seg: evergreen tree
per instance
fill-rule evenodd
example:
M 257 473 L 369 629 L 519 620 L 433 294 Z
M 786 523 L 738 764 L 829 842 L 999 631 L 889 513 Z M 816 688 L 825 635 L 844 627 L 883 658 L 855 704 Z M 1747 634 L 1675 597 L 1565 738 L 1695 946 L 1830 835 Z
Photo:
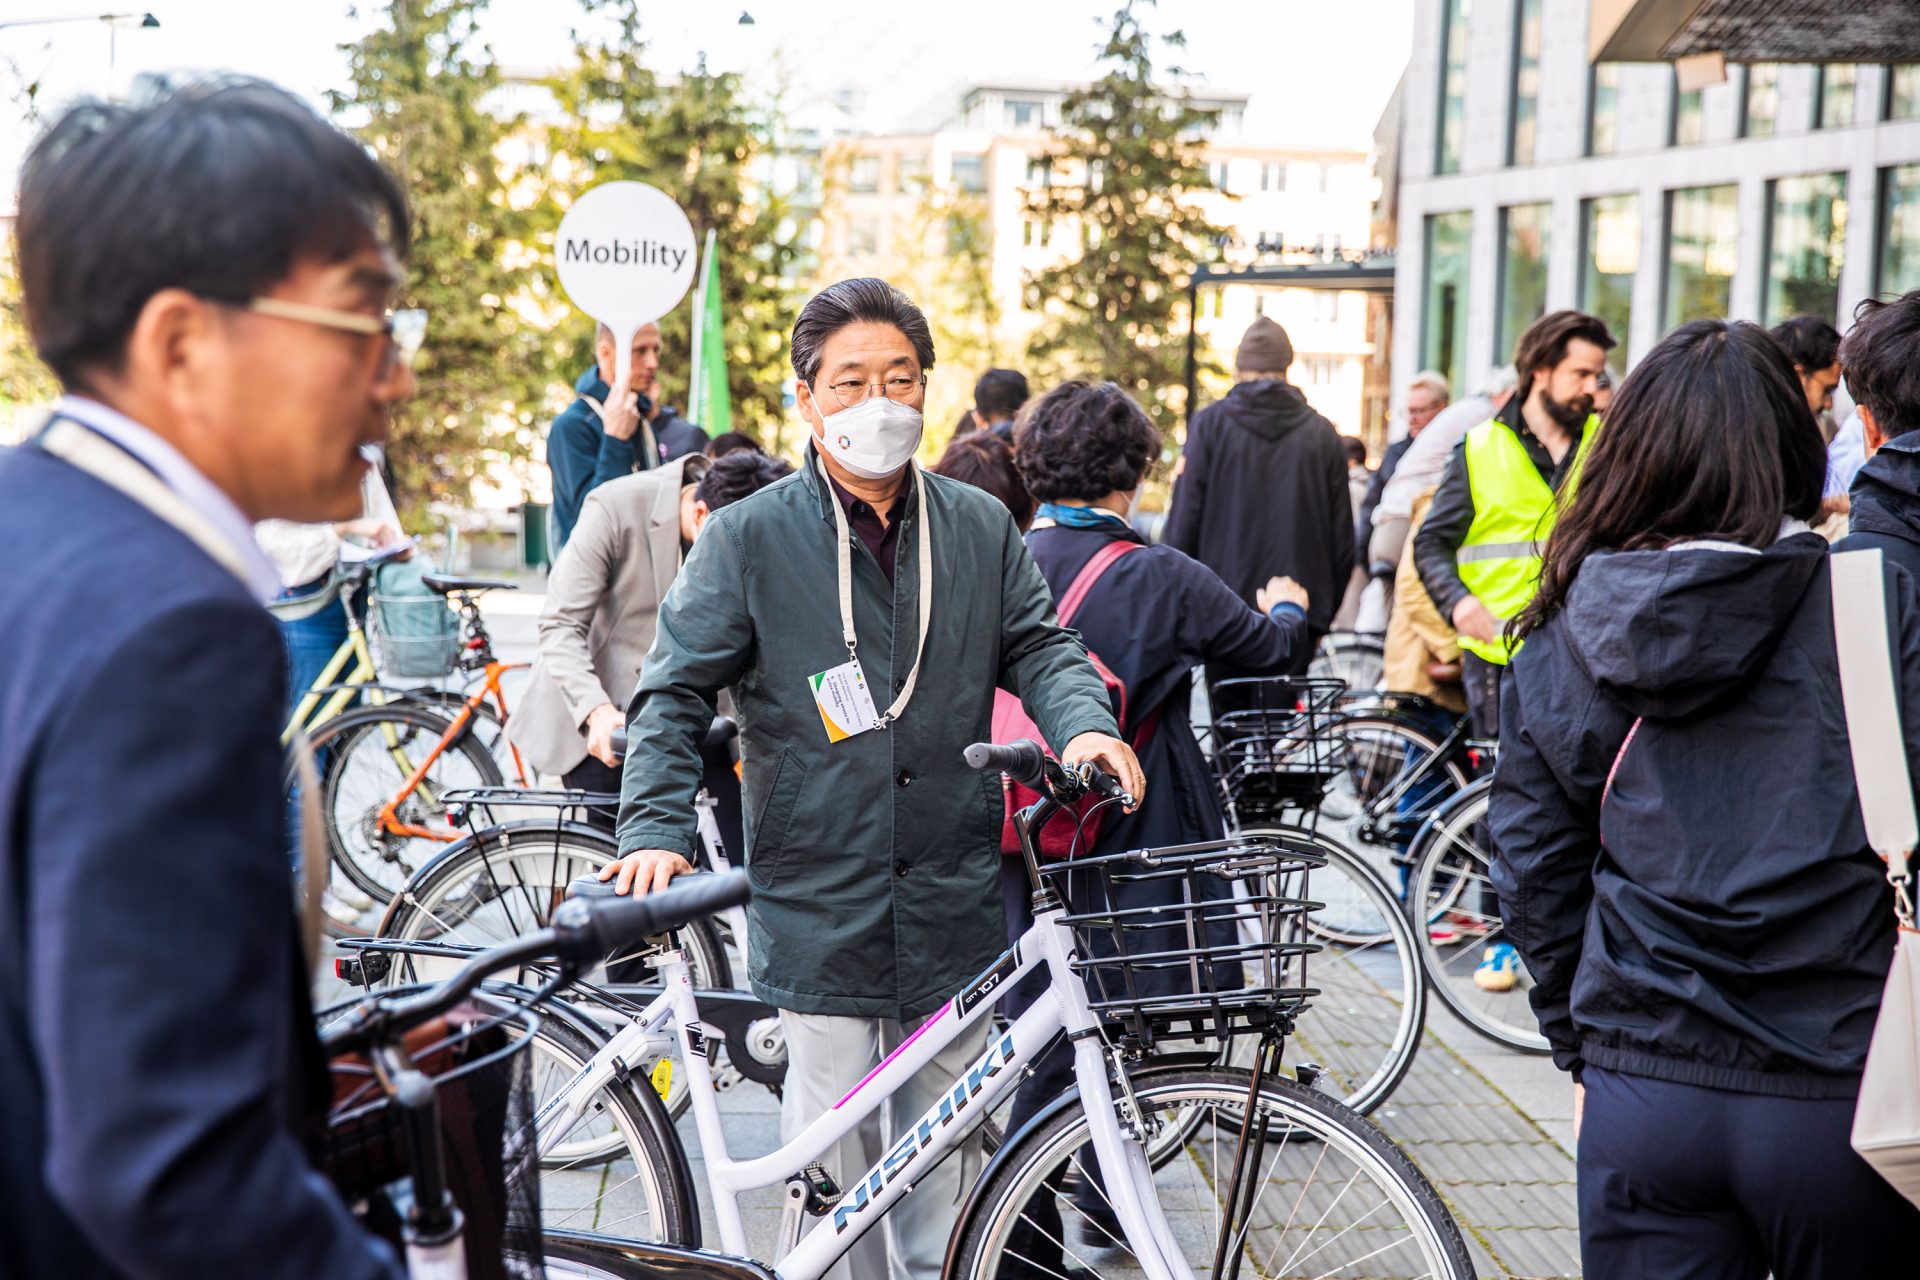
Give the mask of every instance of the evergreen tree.
M 784 347 L 799 305 L 785 278 L 796 251 L 796 229 L 787 224 L 786 209 L 753 181 L 753 162 L 773 146 L 777 121 L 748 102 L 738 73 L 708 74 L 703 66 L 687 76 L 662 79 L 643 65 L 645 45 L 638 0 L 583 0 L 589 15 L 612 20 L 599 37 L 575 32 L 576 66 L 552 85 L 568 123 L 554 133 L 555 149 L 569 156 L 575 191 L 619 179 L 655 185 L 679 203 L 693 226 L 697 245 L 715 231 L 735 427 L 777 448 L 786 425 L 783 385 L 788 378 Z M 691 373 L 693 300 L 689 298 L 662 320 L 663 393 L 684 407 Z M 571 327 L 583 368 L 593 326 L 582 319 Z
M 547 393 L 551 365 L 537 308 L 537 278 L 530 277 L 522 248 L 529 221 L 502 155 L 522 121 L 499 110 L 500 76 L 489 49 L 478 42 L 477 25 L 487 0 L 387 0 L 384 26 L 349 46 L 349 89 L 332 95 L 333 107 L 358 125 L 356 131 L 400 178 L 415 220 L 406 283 L 397 306 L 424 308 L 429 314 L 426 342 L 416 366 L 418 393 L 397 408 L 387 455 L 402 509 L 417 513 L 432 498 L 466 503 L 470 484 L 491 461 L 520 454 L 548 416 Z
M 1028 281 L 1029 303 L 1042 315 L 1029 352 L 1047 373 L 1110 379 L 1128 389 L 1166 429 L 1183 414 L 1187 279 L 1221 229 L 1208 223 L 1184 197 L 1209 185 L 1201 138 L 1218 116 L 1153 83 L 1152 42 L 1130 0 L 1112 16 L 1099 60 L 1104 72 L 1089 86 L 1067 96 L 1047 157 L 1052 179 L 1027 197 L 1028 210 L 1049 224 L 1052 237 L 1068 236 L 1081 244 L 1080 256 L 1039 273 Z M 1168 46 L 1181 47 L 1185 38 L 1178 31 L 1161 39 Z

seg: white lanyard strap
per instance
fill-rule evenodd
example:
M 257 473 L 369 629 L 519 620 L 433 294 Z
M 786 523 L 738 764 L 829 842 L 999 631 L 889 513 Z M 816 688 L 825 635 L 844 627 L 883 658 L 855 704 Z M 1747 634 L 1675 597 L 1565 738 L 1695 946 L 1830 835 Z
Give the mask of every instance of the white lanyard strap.
M 124 451 L 92 431 L 66 418 L 55 418 L 39 436 L 40 448 L 115 488 L 188 537 L 216 562 L 246 584 L 249 577 L 242 557 L 227 538 L 160 479 Z
M 899 718 L 914 693 L 930 626 L 933 585 L 931 535 L 924 475 L 919 473 L 917 464 L 909 463 L 914 473 L 911 478 L 916 490 L 918 522 L 916 534 L 918 546 L 918 635 L 913 666 L 896 699 L 880 717 L 875 727 L 884 728 Z M 815 455 L 835 517 L 838 536 L 837 570 L 839 607 L 844 640 L 851 661 L 858 662 L 858 640 L 853 611 L 852 556 L 852 532 L 843 506 L 822 461 Z

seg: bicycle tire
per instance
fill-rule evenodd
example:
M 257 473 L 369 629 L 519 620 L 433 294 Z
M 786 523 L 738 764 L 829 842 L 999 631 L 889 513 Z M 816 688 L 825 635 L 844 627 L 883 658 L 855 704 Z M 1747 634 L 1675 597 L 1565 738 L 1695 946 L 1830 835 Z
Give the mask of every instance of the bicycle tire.
M 511 747 L 505 737 L 505 722 L 492 702 L 484 700 L 473 707 L 473 717 L 468 726 L 468 733 L 478 739 L 494 759 L 504 776 L 515 768 Z M 399 695 L 403 700 L 419 703 L 450 719 L 468 705 L 468 693 L 428 685 L 406 690 Z
M 1475 1032 L 1496 1043 L 1533 1055 L 1551 1052 L 1546 1038 L 1540 1034 L 1527 993 L 1531 983 L 1523 964 L 1518 967 L 1513 988 L 1503 991 L 1482 991 L 1472 977 L 1486 949 L 1505 940 L 1497 905 L 1485 906 L 1493 895 L 1487 872 L 1487 851 L 1474 833 L 1484 822 L 1492 779 L 1482 779 L 1431 816 L 1413 845 L 1409 875 L 1408 914 L 1413 918 L 1425 982 L 1451 1012 Z M 1451 916 L 1474 928 L 1450 940 L 1442 926 Z
M 547 925 L 572 880 L 617 859 L 617 845 L 602 831 L 584 824 L 527 819 L 485 828 L 462 839 L 421 870 L 391 902 L 375 936 L 398 941 L 445 941 L 487 948 Z M 696 989 L 727 990 L 733 987 L 732 967 L 712 919 L 691 920 L 675 932 Z M 450 976 L 458 961 L 409 957 L 393 966 L 385 981 L 396 982 Z M 690 1095 L 684 1077 L 675 1078 L 665 1102 L 669 1115 L 677 1119 L 689 1105 Z
M 397 793 L 408 776 L 393 757 L 394 750 L 419 749 L 422 756 L 448 734 L 452 722 L 424 706 L 395 701 L 381 706 L 353 708 L 325 721 L 307 737 L 311 750 L 325 761 L 320 780 L 320 798 L 330 857 L 356 889 L 382 905 L 444 844 L 435 838 L 390 835 L 377 829 L 381 807 Z M 470 734 L 460 735 L 430 766 L 421 786 L 401 804 L 405 818 L 426 826 L 445 814 L 433 795 L 457 787 L 502 785 L 503 779 L 496 762 Z M 290 766 L 284 783 L 290 793 L 294 780 Z M 360 771 L 364 760 L 365 780 L 357 773 L 349 783 L 349 771 Z M 386 741 L 373 742 L 373 734 L 390 734 Z M 448 826 L 446 844 L 456 838 Z
M 606 1122 L 612 1142 L 592 1139 L 571 1144 L 580 1154 L 569 1160 L 545 1158 L 537 1162 L 540 1180 L 538 1192 L 542 1225 L 602 1233 L 697 1248 L 700 1234 L 696 1192 L 680 1140 L 659 1099 L 638 1072 L 625 1083 L 613 1079 L 596 1094 L 576 1127 L 592 1119 Z M 578 1073 L 602 1047 L 604 1040 L 588 1033 L 593 1021 L 577 1011 L 564 1018 L 543 1006 L 541 1024 L 530 1050 L 536 1114 L 543 1108 L 542 1081 L 549 1074 L 561 1082 Z M 571 1128 L 557 1140 L 547 1131 L 537 1135 L 543 1153 L 575 1131 Z M 647 1222 L 636 1229 L 631 1205 L 644 1198 Z
M 1322 1089 L 1332 1083 L 1334 1096 L 1363 1115 L 1377 1108 L 1404 1079 L 1419 1049 L 1426 1021 L 1426 977 L 1421 967 L 1415 931 L 1394 892 L 1371 864 L 1327 836 L 1299 829 L 1255 827 L 1238 834 L 1271 837 L 1309 846 L 1328 863 L 1305 874 L 1304 893 L 1283 884 L 1278 891 L 1284 897 L 1304 896 L 1324 906 L 1306 916 L 1308 932 L 1324 949 L 1306 958 L 1306 984 L 1321 991 L 1297 1019 L 1290 1040 L 1298 1058 L 1312 1061 L 1322 1069 Z
M 1249 1155 L 1258 1161 L 1255 1197 L 1273 1194 L 1277 1199 L 1259 1207 L 1287 1214 L 1277 1233 L 1255 1227 L 1242 1242 L 1259 1277 L 1296 1274 L 1287 1263 L 1276 1270 L 1273 1262 L 1298 1219 L 1313 1219 L 1308 1231 L 1327 1230 L 1327 1238 L 1295 1247 L 1289 1264 L 1306 1250 L 1313 1254 L 1311 1275 L 1442 1276 L 1465 1280 L 1476 1271 L 1457 1225 L 1438 1194 L 1413 1162 L 1382 1131 L 1332 1099 L 1280 1077 L 1267 1077 L 1258 1093 L 1260 1113 L 1272 1123 L 1267 1144 Z M 1119 1256 L 1130 1264 L 1121 1275 L 1141 1274 L 1118 1241 L 1063 1195 L 1055 1196 L 1061 1173 L 1076 1166 L 1085 1180 L 1088 1121 L 1076 1093 L 1069 1093 L 1036 1118 L 994 1158 L 964 1205 L 946 1263 L 949 1280 L 998 1280 L 1004 1261 L 1009 1271 L 1067 1272 L 1070 1267 L 1120 1280 L 1110 1259 Z M 1211 1129 L 1212 1143 L 1190 1139 L 1185 1161 L 1168 1165 L 1154 1176 L 1163 1206 L 1172 1203 L 1205 1218 L 1227 1180 L 1220 1156 L 1231 1155 L 1251 1083 L 1248 1073 L 1224 1068 L 1147 1069 L 1131 1079 L 1134 1093 L 1145 1115 L 1164 1117 L 1173 1107 L 1204 1108 L 1203 1129 Z M 1218 1221 L 1193 1223 L 1194 1231 L 1175 1230 L 1169 1246 L 1187 1249 L 1193 1275 L 1211 1274 Z M 1034 1210 L 1052 1202 L 1061 1219 L 1078 1212 L 1106 1249 L 1079 1245 L 1062 1223 L 1057 1237 L 1045 1233 L 1048 1214 Z M 1032 1244 L 1050 1240 L 1070 1265 L 1052 1268 L 1014 1249 L 1017 1229 L 1032 1228 Z M 1346 1202 L 1365 1174 L 1380 1194 L 1373 1208 Z M 1378 1218 L 1383 1208 L 1398 1209 L 1404 1229 L 1403 1239 L 1392 1240 Z M 1319 1197 L 1308 1204 L 1314 1181 L 1330 1161 L 1336 1165 Z M 1407 1265 L 1385 1271 L 1382 1258 L 1394 1253 Z M 1327 1254 L 1349 1253 L 1353 1271 Z M 1083 1255 L 1101 1251 L 1097 1266 Z
M 1344 632 L 1326 635 L 1310 663 L 1307 675 L 1314 678 L 1339 678 L 1353 691 L 1377 691 L 1384 687 L 1384 639 L 1377 633 Z

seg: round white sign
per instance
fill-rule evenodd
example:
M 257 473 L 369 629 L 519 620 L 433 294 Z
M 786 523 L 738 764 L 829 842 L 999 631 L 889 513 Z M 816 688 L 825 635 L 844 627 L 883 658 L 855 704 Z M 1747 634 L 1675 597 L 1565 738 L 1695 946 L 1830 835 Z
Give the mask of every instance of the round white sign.
M 560 283 L 574 305 L 616 334 L 616 387 L 625 385 L 632 334 L 672 310 L 688 292 L 697 266 L 694 231 L 684 212 L 671 197 L 649 184 L 621 180 L 594 187 L 577 198 L 562 219 L 555 238 L 555 264 Z

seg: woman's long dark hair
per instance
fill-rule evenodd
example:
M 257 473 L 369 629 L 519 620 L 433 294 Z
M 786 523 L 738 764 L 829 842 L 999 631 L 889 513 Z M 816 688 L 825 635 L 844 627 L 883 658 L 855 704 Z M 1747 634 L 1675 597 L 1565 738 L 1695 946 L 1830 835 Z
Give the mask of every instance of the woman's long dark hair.
M 1702 319 L 1679 327 L 1648 353 L 1622 383 L 1578 478 L 1574 498 L 1558 518 L 1547 543 L 1538 592 L 1510 627 L 1523 637 L 1560 610 L 1585 559 L 1595 552 L 1659 549 L 1684 540 L 1715 539 L 1762 549 L 1776 540 L 1783 517 L 1810 519 L 1819 508 L 1826 472 L 1824 441 L 1790 360 L 1770 334 L 1752 323 Z

